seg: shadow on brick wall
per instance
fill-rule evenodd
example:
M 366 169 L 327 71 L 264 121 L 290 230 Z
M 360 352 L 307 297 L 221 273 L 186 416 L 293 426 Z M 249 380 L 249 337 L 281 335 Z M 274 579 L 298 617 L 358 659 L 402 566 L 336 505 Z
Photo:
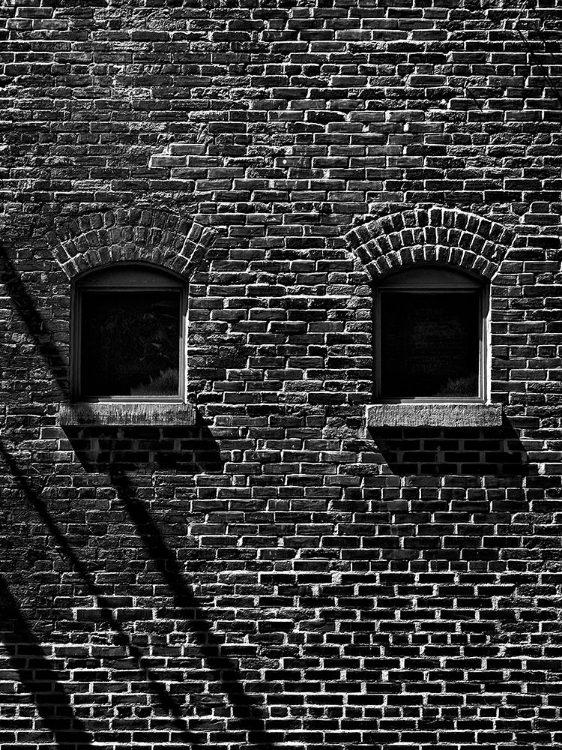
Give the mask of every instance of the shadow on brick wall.
M 517 433 L 506 419 L 501 427 L 492 428 L 370 428 L 370 433 L 385 461 L 395 475 L 451 475 L 455 474 L 472 475 L 498 475 L 503 476 L 524 475 L 528 473 L 529 459 Z
M 29 693 L 45 726 L 53 735 L 58 750 L 85 750 L 93 746 L 93 738 L 80 720 L 76 716 L 70 699 L 60 682 L 56 671 L 36 637 L 31 630 L 18 605 L 3 579 L 0 577 L 0 630 L 4 646 L 9 658 L 10 667 L 17 673 L 24 690 Z
M 269 750 L 275 747 L 272 735 L 266 731 L 262 710 L 244 690 L 241 675 L 235 663 L 224 654 L 224 644 L 212 629 L 190 587 L 183 577 L 175 555 L 169 548 L 125 472 L 150 473 L 156 470 L 174 470 L 186 474 L 222 472 L 223 464 L 218 445 L 207 427 L 200 422 L 194 426 L 148 427 L 68 426 L 64 429 L 80 463 L 88 472 L 107 473 L 119 497 L 126 507 L 147 550 L 174 597 L 174 611 L 169 614 L 184 620 L 187 629 L 193 632 L 207 664 L 230 702 L 233 714 L 247 734 L 248 741 L 262 750 Z M 73 713 L 70 700 L 58 682 L 50 663 L 6 587 L 0 583 L 0 627 L 7 618 L 5 642 L 21 681 L 32 696 L 45 723 L 51 729 L 60 750 L 85 750 L 91 746 L 92 738 Z M 179 707 L 167 688 L 145 664 L 143 655 L 117 621 L 111 607 L 49 513 L 40 496 L 8 450 L 0 442 L 0 453 L 10 473 L 29 503 L 39 514 L 63 554 L 85 583 L 90 594 L 96 597 L 102 616 L 120 637 L 119 642 L 136 661 L 160 701 L 174 716 L 176 726 L 184 730 L 184 742 L 198 748 L 195 736 L 187 728 Z M 0 246 L 0 279 L 5 285 L 14 305 L 63 394 L 68 392 L 67 367 L 4 248 Z
M 116 473 L 130 471 L 145 473 L 161 470 L 190 475 L 201 473 L 222 473 L 224 462 L 220 454 L 220 448 L 206 424 L 201 423 L 191 426 L 158 427 L 154 426 L 131 426 L 125 427 L 92 425 L 82 426 L 65 426 L 64 429 L 78 460 L 87 472 Z
M 123 648 L 125 653 L 134 660 L 151 690 L 161 705 L 171 715 L 171 725 L 181 733 L 182 740 L 196 750 L 200 745 L 195 734 L 189 730 L 187 720 L 183 717 L 182 708 L 155 671 L 149 666 L 150 658 L 133 642 L 133 638 L 118 619 L 111 603 L 96 584 L 85 563 L 80 559 L 51 514 L 28 476 L 29 472 L 21 468 L 12 454 L 0 440 L 0 456 L 13 480 L 30 507 L 36 512 L 55 543 L 58 551 L 81 580 L 96 603 L 99 614 L 116 635 L 116 644 Z M 36 701 L 40 714 L 57 738 L 57 727 L 64 733 L 72 726 L 72 718 L 64 707 L 66 695 L 56 681 L 51 680 L 47 688 L 42 677 L 35 691 L 36 674 L 45 675 L 50 668 L 45 656 L 41 656 L 42 649 L 16 605 L 7 587 L 0 577 L 0 631 L 6 631 L 4 642 L 10 655 L 14 650 L 14 668 L 21 663 L 22 669 L 18 669 L 20 679 Z M 78 743 L 78 732 L 74 731 L 74 740 L 71 745 L 68 733 L 64 735 L 68 742 L 59 741 L 58 747 L 79 750 L 84 744 Z M 22 657 L 29 652 L 33 665 L 37 672 L 25 667 L 26 661 L 15 661 L 16 656 Z M 49 703 L 46 697 L 41 704 L 43 691 L 56 695 Z M 53 715 L 44 717 L 47 707 L 52 707 Z
M 35 343 L 38 352 L 45 362 L 59 389 L 63 393 L 68 393 L 68 364 L 54 342 L 54 336 L 38 311 L 34 301 L 27 291 L 22 279 L 9 256 L 6 247 L 0 243 L 0 281 L 3 285 L 28 333 Z
M 185 628 L 192 633 L 209 669 L 213 674 L 220 688 L 228 698 L 234 716 L 247 734 L 249 742 L 263 750 L 274 748 L 274 738 L 265 730 L 265 718 L 260 707 L 255 704 L 255 698 L 247 694 L 243 686 L 243 678 L 236 664 L 224 653 L 225 647 L 222 637 L 213 632 L 212 627 L 193 592 L 191 587 L 186 580 L 173 550 L 169 548 L 163 536 L 137 491 L 132 479 L 124 473 L 110 470 L 110 478 L 118 496 L 127 510 L 150 557 L 173 596 L 172 608 L 167 614 L 168 619 L 182 620 Z

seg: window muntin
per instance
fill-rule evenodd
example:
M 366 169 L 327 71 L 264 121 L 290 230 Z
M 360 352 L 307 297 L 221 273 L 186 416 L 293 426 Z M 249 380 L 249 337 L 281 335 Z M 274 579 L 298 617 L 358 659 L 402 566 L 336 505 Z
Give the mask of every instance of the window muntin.
M 185 401 L 185 346 L 186 286 L 181 279 L 148 265 L 121 264 L 93 272 L 78 280 L 75 286 L 73 328 L 73 394 L 75 399 L 86 400 L 153 401 Z
M 486 346 L 487 290 L 474 276 L 434 265 L 401 271 L 386 278 L 376 289 L 376 395 L 379 400 L 389 402 L 416 401 L 484 401 L 486 397 Z

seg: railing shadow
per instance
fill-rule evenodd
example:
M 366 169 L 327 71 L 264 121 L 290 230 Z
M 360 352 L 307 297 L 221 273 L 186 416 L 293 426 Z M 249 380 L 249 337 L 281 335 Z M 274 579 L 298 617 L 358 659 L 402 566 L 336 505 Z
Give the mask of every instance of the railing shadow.
M 19 679 L 25 689 L 31 696 L 39 714 L 45 725 L 52 733 L 59 750 L 88 750 L 93 747 L 93 738 L 82 722 L 75 714 L 70 698 L 59 681 L 57 673 L 34 634 L 29 627 L 4 579 L 0 577 L 0 628 L 11 666 L 18 673 Z
M 116 634 L 116 641 L 130 656 L 136 663 L 148 685 L 162 707 L 169 712 L 174 728 L 181 733 L 182 741 L 188 743 L 196 750 L 200 745 L 196 735 L 190 731 L 180 706 L 165 686 L 159 679 L 157 674 L 146 665 L 147 660 L 140 649 L 132 642 L 131 638 L 121 625 L 108 601 L 100 592 L 91 575 L 76 554 L 51 516 L 37 491 L 4 445 L 0 441 L 0 455 L 27 500 L 37 513 L 52 536 L 60 552 L 83 581 L 89 593 L 93 598 L 97 608 L 104 620 Z M 13 643 L 17 643 L 18 632 L 24 634 L 30 630 L 20 614 L 20 627 L 14 632 Z M 26 678 L 30 681 L 30 677 L 26 674 Z
M 155 440 L 157 444 L 153 457 L 121 455 L 115 442 L 122 438 L 123 433 L 108 434 L 109 444 L 94 449 L 87 441 L 94 438 L 92 433 L 86 436 L 86 443 L 78 443 L 85 438 L 84 433 L 68 434 L 74 449 L 87 471 L 107 472 L 120 498 L 129 511 L 142 539 L 173 595 L 177 613 L 194 634 L 209 668 L 216 676 L 231 704 L 233 713 L 247 733 L 249 742 L 264 750 L 275 747 L 272 736 L 266 731 L 262 711 L 245 692 L 237 666 L 222 653 L 223 642 L 212 630 L 189 586 L 184 580 L 173 552 L 168 548 L 125 472 L 129 470 L 175 470 L 187 473 L 222 471 L 223 466 L 217 446 L 209 431 L 201 424 L 193 428 L 167 428 L 167 436 L 180 441 L 167 451 L 162 433 L 148 435 L 148 441 Z M 6 448 L 0 443 L 0 452 L 11 474 L 52 535 L 59 549 L 83 580 L 90 594 L 94 597 L 103 617 L 118 635 L 118 639 L 143 670 L 148 683 L 162 705 L 176 718 L 176 726 L 183 728 L 185 740 L 197 749 L 197 739 L 187 728 L 178 704 L 152 672 L 143 665 L 143 656 L 120 625 L 107 601 L 100 593 L 84 565 L 76 555 L 49 513 L 37 492 Z M 4 247 L 0 246 L 0 278 L 36 345 L 38 352 L 44 359 L 64 396 L 68 393 L 68 366 L 55 344 Z M 24 671 L 21 675 L 22 682 L 27 683 L 40 711 L 43 707 L 38 689 L 34 687 L 31 674 Z M 72 742 L 74 748 L 81 742 L 85 750 L 92 740 L 85 732 Z M 59 702 L 64 709 L 70 702 L 63 690 Z M 107 427 L 98 428 L 96 440 L 107 435 Z M 22 617 L 22 633 L 31 632 Z M 63 737 L 59 747 L 70 750 Z M 82 729 L 76 720 L 67 726 Z M 137 430 L 134 436 L 140 441 L 140 434 Z M 41 652 L 36 639 L 32 643 Z
M 175 612 L 170 615 L 184 620 L 186 626 L 194 636 L 209 668 L 214 674 L 230 702 L 233 714 L 248 733 L 248 741 L 263 750 L 274 747 L 274 739 L 265 728 L 265 719 L 261 710 L 245 692 L 242 683 L 242 677 L 235 663 L 223 654 L 224 643 L 222 639 L 214 633 L 188 583 L 184 580 L 182 572 L 174 554 L 167 546 L 157 526 L 142 501 L 137 495 L 134 485 L 127 475 L 112 470 L 109 475 L 117 493 L 133 520 L 150 556 L 173 595 Z
M 45 320 L 41 317 L 18 272 L 8 254 L 4 245 L 0 242 L 0 281 L 3 285 L 13 304 L 34 342 L 40 355 L 45 361 L 60 391 L 64 394 L 68 393 L 68 364 L 53 341 L 53 334 L 49 331 Z

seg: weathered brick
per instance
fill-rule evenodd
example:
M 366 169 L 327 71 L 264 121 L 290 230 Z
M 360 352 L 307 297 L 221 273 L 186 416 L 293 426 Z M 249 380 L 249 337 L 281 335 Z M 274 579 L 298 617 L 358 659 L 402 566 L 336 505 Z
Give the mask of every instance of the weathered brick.
M 2 542 L 0 585 L 2 634 L 0 744 L 7 749 L 121 744 L 142 750 L 204 745 L 230 750 L 246 745 L 327 748 L 542 745 L 560 744 L 558 624 L 562 445 L 560 220 L 562 201 L 558 67 L 552 50 L 561 40 L 562 0 L 533 3 L 391 3 L 238 3 L 229 8 L 176 2 L 63 4 L 18 0 L 0 10 L 5 142 L 0 169 L 3 231 L 0 266 Z M 59 404 L 69 399 L 72 285 L 78 274 L 123 261 L 156 264 L 185 278 L 188 292 L 187 387 L 198 421 L 174 426 L 58 424 Z M 420 264 L 448 264 L 490 284 L 490 397 L 504 409 L 498 427 L 365 428 L 365 408 L 372 400 L 375 361 L 373 291 L 384 275 Z

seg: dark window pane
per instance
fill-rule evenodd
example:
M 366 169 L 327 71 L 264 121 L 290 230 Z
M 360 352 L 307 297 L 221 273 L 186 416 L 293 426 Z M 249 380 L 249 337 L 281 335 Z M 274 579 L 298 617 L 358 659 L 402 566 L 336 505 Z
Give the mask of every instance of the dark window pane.
M 479 389 L 479 354 L 480 298 L 479 293 L 389 292 L 382 291 L 381 297 L 381 395 L 385 398 L 442 397 L 477 397 Z
M 173 291 L 158 292 L 146 291 L 103 291 L 83 290 L 81 314 L 81 395 L 86 396 L 125 396 L 179 395 L 180 312 L 180 293 Z

